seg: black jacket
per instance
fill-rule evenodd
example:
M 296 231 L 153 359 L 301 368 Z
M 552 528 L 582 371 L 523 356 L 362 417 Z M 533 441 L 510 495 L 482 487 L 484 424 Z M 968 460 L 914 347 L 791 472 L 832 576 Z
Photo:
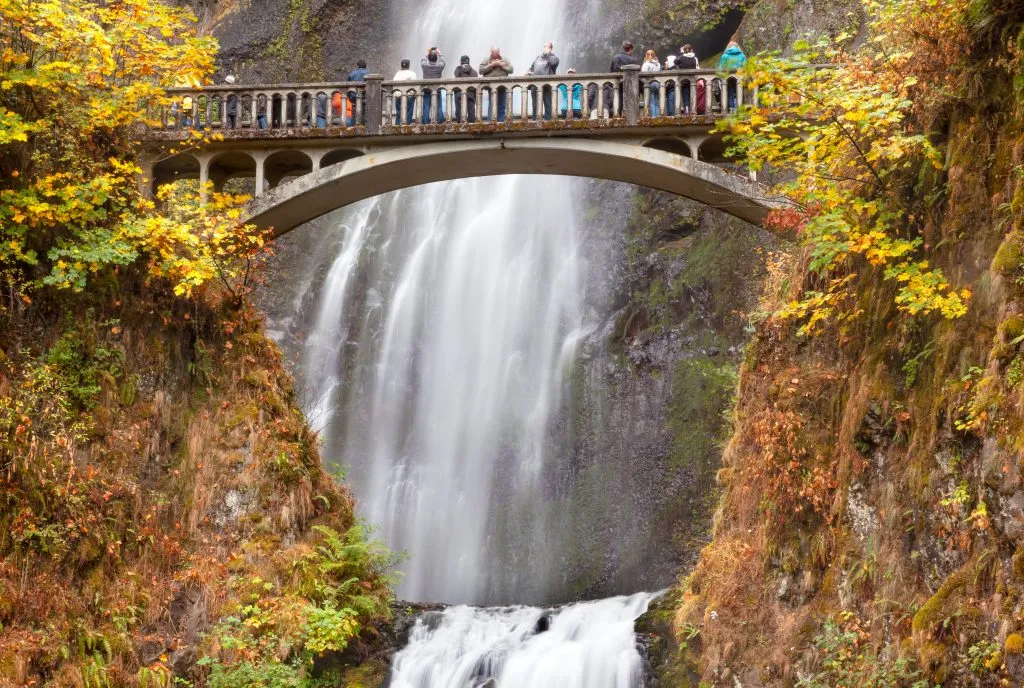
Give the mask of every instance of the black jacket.
M 698 59 L 694 56 L 681 54 L 676 57 L 674 69 L 683 70 L 693 70 L 698 68 Z
M 479 76 L 476 70 L 473 69 L 471 65 L 463 64 L 459 64 L 454 71 L 454 76 L 457 78 L 474 78 Z
M 626 65 L 634 65 L 639 63 L 634 56 L 624 53 L 617 53 L 612 60 L 610 70 L 612 72 L 620 72 L 622 67 Z

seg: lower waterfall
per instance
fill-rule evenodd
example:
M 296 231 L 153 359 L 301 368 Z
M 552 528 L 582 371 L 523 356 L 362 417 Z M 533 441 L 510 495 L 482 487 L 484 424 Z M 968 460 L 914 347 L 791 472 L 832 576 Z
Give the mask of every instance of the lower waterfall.
M 644 678 L 643 663 L 634 632 L 634 621 L 645 612 L 657 594 L 639 593 L 548 609 L 523 606 L 488 608 L 458 606 L 422 615 L 411 629 L 408 645 L 393 658 L 390 688 L 641 688 Z

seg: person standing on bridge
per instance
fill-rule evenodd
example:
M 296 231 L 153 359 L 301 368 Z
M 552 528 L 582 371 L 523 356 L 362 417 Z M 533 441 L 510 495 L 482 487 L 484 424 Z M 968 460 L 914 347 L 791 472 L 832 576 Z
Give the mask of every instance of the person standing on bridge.
M 718 67 L 718 72 L 732 72 L 743 69 L 748 59 L 736 41 L 730 41 L 725 51 L 721 56 Z M 730 112 L 734 111 L 737 107 L 737 88 L 738 82 L 734 79 L 727 79 L 726 86 L 727 90 L 728 110 Z
M 368 72 L 366 60 L 359 59 L 356 68 L 347 75 L 346 80 L 350 82 L 365 82 L 365 77 Z M 357 99 L 357 94 L 355 90 L 351 90 L 347 93 L 350 111 L 348 118 L 348 126 L 354 126 L 355 122 L 357 109 L 356 105 Z M 364 111 L 361 123 L 365 123 L 365 118 L 366 114 Z
M 550 76 L 556 74 L 559 63 L 559 59 L 553 51 L 553 43 L 549 42 L 543 46 L 542 52 L 533 62 L 529 73 L 538 76 Z M 534 101 L 534 113 L 538 112 L 541 99 L 543 102 L 543 119 L 551 119 L 552 100 L 551 85 L 535 88 Z
M 225 102 L 227 124 L 227 128 L 234 129 L 237 127 L 238 100 L 237 94 L 229 93 L 225 98 Z M 235 85 L 235 77 L 229 73 L 225 78 L 225 83 L 229 86 Z
M 436 46 L 430 48 L 427 52 L 426 57 L 421 59 L 422 79 L 441 79 L 446 64 L 444 57 Z M 430 123 L 432 104 L 434 92 L 428 89 L 423 89 L 422 125 Z M 443 105 L 444 89 L 437 89 L 438 100 L 437 121 L 442 123 L 444 119 Z
M 414 119 L 415 99 L 407 93 L 402 93 L 394 99 L 395 115 L 395 121 L 396 125 L 401 125 L 401 107 L 403 102 L 405 103 L 406 113 L 405 124 L 412 124 Z M 393 76 L 393 81 L 411 81 L 417 79 L 417 75 L 410 68 L 410 59 L 402 59 L 400 62 L 400 70 Z
M 660 116 L 660 105 L 659 101 L 660 91 L 660 82 L 652 78 L 646 83 L 648 94 L 647 111 L 648 117 L 656 117 Z M 653 73 L 661 71 L 661 63 L 654 50 L 647 50 L 641 69 L 641 73 Z
M 686 44 L 681 47 L 680 52 L 675 61 L 675 69 L 686 70 L 696 70 L 700 68 L 698 59 L 695 54 L 691 45 Z M 691 94 L 688 82 L 684 87 L 681 82 L 677 88 L 682 88 L 682 112 L 688 115 L 691 111 Z M 698 86 L 705 84 L 704 80 L 698 80 Z
M 621 72 L 623 66 L 637 64 L 637 60 L 634 56 L 634 46 L 632 42 L 628 41 L 624 41 L 620 52 L 613 56 L 609 72 L 617 73 Z M 614 106 L 614 95 L 615 91 L 614 87 L 609 84 L 604 87 L 604 109 L 607 116 L 614 117 L 619 115 Z M 621 87 L 618 90 L 620 102 L 620 108 L 622 98 Z M 589 105 L 593 114 L 594 111 L 594 102 Z M 596 93 L 592 93 L 591 97 L 596 100 Z M 592 118 L 597 118 L 592 115 Z
M 479 70 L 480 76 L 491 78 L 501 78 L 510 76 L 514 70 L 511 62 L 502 57 L 499 48 L 495 47 L 490 50 L 489 58 L 480 64 Z M 505 119 L 508 93 L 506 87 L 500 86 L 495 89 L 491 89 L 491 98 L 496 98 L 497 110 L 497 121 L 502 123 Z M 490 106 L 488 106 L 488 114 L 485 119 L 490 119 Z
M 560 97 L 560 115 L 563 119 L 567 117 L 571 106 L 571 111 L 573 119 L 580 119 L 582 116 L 582 99 L 583 85 L 579 83 L 572 84 L 572 91 L 571 104 L 569 97 L 569 90 L 567 84 L 559 84 L 558 88 Z M 569 68 L 566 73 L 571 76 L 576 74 L 575 68 Z
M 470 58 L 467 54 L 460 57 L 460 64 L 455 68 L 454 75 L 457 78 L 477 78 L 479 75 L 477 71 L 472 68 Z M 476 120 L 476 95 L 477 89 L 472 87 L 465 88 L 466 98 L 466 121 L 473 124 Z M 461 100 L 461 88 L 455 92 L 455 120 L 462 123 Z

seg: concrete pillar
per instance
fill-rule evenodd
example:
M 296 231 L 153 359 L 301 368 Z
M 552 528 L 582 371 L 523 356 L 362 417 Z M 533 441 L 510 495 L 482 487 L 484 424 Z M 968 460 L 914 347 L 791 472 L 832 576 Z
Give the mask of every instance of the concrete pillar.
M 381 74 L 366 74 L 365 81 L 364 109 L 366 120 L 367 134 L 375 135 L 380 133 L 382 121 L 383 101 L 382 83 L 384 78 Z
M 265 184 L 265 161 L 268 156 L 268 152 L 264 151 L 253 151 L 252 156 L 255 161 L 256 168 L 255 173 L 255 184 L 254 193 L 255 197 L 263 196 Z
M 139 161 L 139 166 L 142 171 L 137 177 L 137 182 L 140 195 L 146 199 L 152 200 L 154 195 L 155 161 L 143 159 Z
M 310 158 L 312 163 L 312 171 L 315 171 L 321 168 L 321 161 L 328 151 L 320 149 L 302 149 Z
M 637 125 L 639 118 L 640 94 L 640 81 L 639 77 L 641 69 L 639 65 L 624 65 L 622 68 L 623 77 L 622 96 L 621 104 L 623 113 L 629 126 Z
M 702 144 L 707 140 L 707 136 L 693 136 L 684 138 L 684 140 L 689 148 L 691 157 L 695 160 L 699 160 L 699 151 Z
M 208 199 L 207 184 L 209 180 L 209 172 L 212 156 L 208 154 L 196 156 L 199 162 L 199 177 L 200 203 L 203 204 L 207 203 Z

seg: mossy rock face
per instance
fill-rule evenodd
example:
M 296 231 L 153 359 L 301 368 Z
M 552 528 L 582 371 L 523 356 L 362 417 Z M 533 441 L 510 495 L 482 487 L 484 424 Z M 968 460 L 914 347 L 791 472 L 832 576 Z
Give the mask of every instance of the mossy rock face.
M 1000 324 L 999 330 L 1006 341 L 1011 341 L 1024 334 L 1024 316 L 1015 315 L 1009 317 Z
M 993 259 L 991 266 L 992 271 L 997 272 L 1005 276 L 1011 275 L 1017 272 L 1020 268 L 1024 259 L 1021 248 L 1021 237 L 1019 232 L 1012 232 L 1007 235 L 998 249 Z
M 1024 652 L 1024 636 L 1018 633 L 1013 633 L 1008 635 L 1004 644 L 1004 650 L 1007 655 L 1018 655 Z

